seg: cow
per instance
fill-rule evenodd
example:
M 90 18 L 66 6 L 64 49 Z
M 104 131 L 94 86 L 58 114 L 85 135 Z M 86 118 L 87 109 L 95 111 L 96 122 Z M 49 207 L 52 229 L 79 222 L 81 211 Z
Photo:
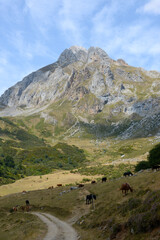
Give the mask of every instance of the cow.
M 90 184 L 96 184 L 96 181 L 94 180 L 90 182 L 92 183 Z
M 132 193 L 133 191 L 133 187 L 132 189 L 128 183 L 123 183 L 121 186 L 120 190 L 122 190 L 122 195 L 124 190 L 125 194 L 126 196 L 127 194 L 129 189 Z
M 63 185 L 61 184 L 57 184 L 57 187 L 61 187 Z
M 123 176 L 126 176 L 124 177 L 129 176 L 133 176 L 132 172 L 130 171 L 126 171 L 128 172 L 124 172 Z
M 102 177 L 102 183 L 105 182 L 106 182 L 107 178 L 106 177 Z
M 86 196 L 86 204 L 90 204 L 93 203 L 93 199 L 97 200 L 96 199 L 96 195 L 92 194 L 90 194 Z
M 55 187 L 51 186 L 49 187 L 47 188 L 49 189 L 53 189 Z

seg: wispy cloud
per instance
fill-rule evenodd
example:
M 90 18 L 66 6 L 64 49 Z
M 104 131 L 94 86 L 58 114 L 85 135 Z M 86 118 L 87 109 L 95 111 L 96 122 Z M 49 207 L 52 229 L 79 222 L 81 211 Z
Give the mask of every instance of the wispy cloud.
M 141 11 L 145 13 L 153 14 L 158 15 L 160 14 L 160 1 L 158 0 L 151 0 L 149 1 L 145 4 L 145 5 L 138 9 L 140 13 L 140 11 Z
M 160 0 L 131 0 L 129 1 L 123 0 L 35 0 L 0 0 L 0 81 L 2 90 L 5 81 L 5 86 L 15 82 L 20 80 L 19 77 L 39 68 L 55 61 L 63 50 L 73 45 L 80 45 L 85 47 L 96 46 L 103 48 L 113 59 L 122 58 L 132 65 L 139 66 L 150 69 L 154 67 L 160 70 L 160 28 L 159 24 L 160 20 Z

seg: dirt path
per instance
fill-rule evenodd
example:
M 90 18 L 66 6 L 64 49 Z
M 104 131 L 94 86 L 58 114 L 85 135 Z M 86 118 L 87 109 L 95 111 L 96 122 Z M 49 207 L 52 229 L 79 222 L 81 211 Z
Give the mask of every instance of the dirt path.
M 37 216 L 47 225 L 48 229 L 48 231 L 44 239 L 42 240 L 77 240 L 78 238 L 78 236 L 76 232 L 70 225 L 65 222 L 62 221 L 55 217 L 50 214 L 44 213 L 33 212 L 31 213 Z

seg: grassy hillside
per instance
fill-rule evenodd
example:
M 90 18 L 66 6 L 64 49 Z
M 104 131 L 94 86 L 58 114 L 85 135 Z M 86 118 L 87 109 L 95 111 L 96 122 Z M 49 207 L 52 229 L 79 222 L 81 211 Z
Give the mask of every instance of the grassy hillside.
M 27 219 L 29 218 L 28 214 L 19 211 L 15 213 L 10 213 L 10 209 L 17 204 L 24 205 L 26 199 L 29 199 L 32 206 L 32 210 L 36 211 L 49 212 L 62 219 L 67 220 L 70 222 L 75 222 L 74 226 L 80 234 L 82 240 L 100 239 L 101 240 L 112 239 L 127 240 L 139 240 L 160 239 L 159 231 L 160 221 L 160 190 L 159 186 L 160 176 L 160 172 L 145 171 L 132 177 L 117 179 L 103 183 L 100 182 L 94 185 L 92 184 L 85 184 L 85 188 L 69 191 L 69 186 L 59 188 L 55 188 L 51 190 L 47 189 L 34 191 L 30 191 L 25 194 L 20 193 L 2 197 L 0 199 L 0 228 L 2 233 L 12 237 L 9 239 L 16 239 L 18 232 L 16 231 L 13 235 L 14 229 L 20 229 L 20 224 L 23 224 L 24 229 L 26 228 L 28 223 Z M 124 197 L 119 189 L 123 182 L 128 182 L 133 188 L 135 190 Z M 85 205 L 85 197 L 89 193 L 95 193 L 98 199 L 94 202 L 96 207 L 93 210 L 91 205 Z M 23 239 L 37 239 L 33 234 L 33 228 L 29 227 L 27 232 L 28 236 Z M 34 220 L 33 222 L 34 226 L 38 226 L 39 222 L 33 215 Z M 24 230 L 22 230 L 23 237 L 25 235 Z M 67 191 L 62 194 L 60 193 L 63 191 Z M 44 232 L 39 234 L 44 234 Z
M 102 127 L 104 125 L 99 125 L 99 129 L 93 125 L 92 131 L 88 133 L 87 125 L 81 124 L 72 114 L 68 112 L 70 105 L 68 101 L 64 102 L 58 102 L 49 107 L 53 109 L 52 116 L 47 114 L 45 119 L 37 115 L 13 118 L 0 118 L 0 184 L 9 183 L 26 176 L 47 174 L 51 172 L 55 169 L 64 169 L 72 170 L 78 168 L 80 168 L 79 172 L 87 174 L 90 172 L 86 169 L 86 165 L 93 166 L 99 164 L 109 164 L 114 165 L 115 161 L 119 163 L 129 164 L 133 165 L 140 160 L 146 160 L 146 153 L 157 143 L 158 139 L 154 137 L 142 138 L 138 138 L 127 140 L 119 140 L 121 139 L 111 137 L 105 138 L 104 135 L 107 134 L 107 129 Z M 97 173 L 107 173 L 100 165 Z M 59 124 L 49 122 L 54 119 L 58 119 Z M 117 170 L 115 173 L 115 177 L 120 175 L 121 171 Z M 7 161 L 7 159 L 13 159 L 13 164 Z M 92 169 L 92 174 L 96 173 L 97 169 Z M 76 132 L 77 128 L 79 129 L 75 135 L 72 135 L 72 132 Z M 76 120 L 78 125 L 74 127 Z M 63 118 L 63 122 L 59 120 Z M 66 129 L 71 129 L 70 131 Z
M 10 118 L 0 118 L 0 184 L 8 183 L 25 176 L 45 174 L 50 172 L 54 169 L 73 169 L 83 165 L 86 161 L 86 157 L 83 150 L 73 145 L 69 145 L 66 143 L 58 143 L 53 146 L 49 145 L 44 139 L 39 137 L 38 135 L 36 136 L 30 128 L 23 122 L 19 120 Z

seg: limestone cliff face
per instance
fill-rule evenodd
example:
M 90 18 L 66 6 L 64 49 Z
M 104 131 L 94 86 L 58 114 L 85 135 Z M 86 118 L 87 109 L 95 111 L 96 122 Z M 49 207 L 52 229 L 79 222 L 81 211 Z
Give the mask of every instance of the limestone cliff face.
M 134 122 L 121 135 L 128 136 L 132 135 L 135 129 L 139 129 L 143 125 L 148 126 L 148 129 L 155 129 L 153 125 L 159 126 L 159 121 L 157 117 L 160 113 L 160 73 L 155 71 L 146 71 L 143 69 L 130 66 L 122 59 L 114 60 L 109 57 L 105 51 L 97 47 L 91 47 L 88 50 L 82 47 L 73 46 L 71 48 L 64 50 L 56 62 L 40 69 L 39 70 L 28 75 L 23 80 L 7 90 L 0 98 L 0 104 L 8 109 L 7 115 L 13 115 L 12 109 L 14 106 L 14 111 L 21 108 L 25 113 L 29 109 L 39 109 L 39 111 L 54 102 L 61 100 L 66 99 L 71 103 L 72 107 L 71 111 L 77 116 L 93 118 L 105 121 L 111 120 L 117 121 L 117 125 L 119 125 L 123 119 L 127 118 Z M 5 116 L 5 108 L 0 112 L 0 116 Z M 152 122 L 151 126 L 146 122 L 148 121 Z M 136 116 L 136 125 L 135 123 L 135 114 Z M 159 132 L 159 128 L 155 131 Z

